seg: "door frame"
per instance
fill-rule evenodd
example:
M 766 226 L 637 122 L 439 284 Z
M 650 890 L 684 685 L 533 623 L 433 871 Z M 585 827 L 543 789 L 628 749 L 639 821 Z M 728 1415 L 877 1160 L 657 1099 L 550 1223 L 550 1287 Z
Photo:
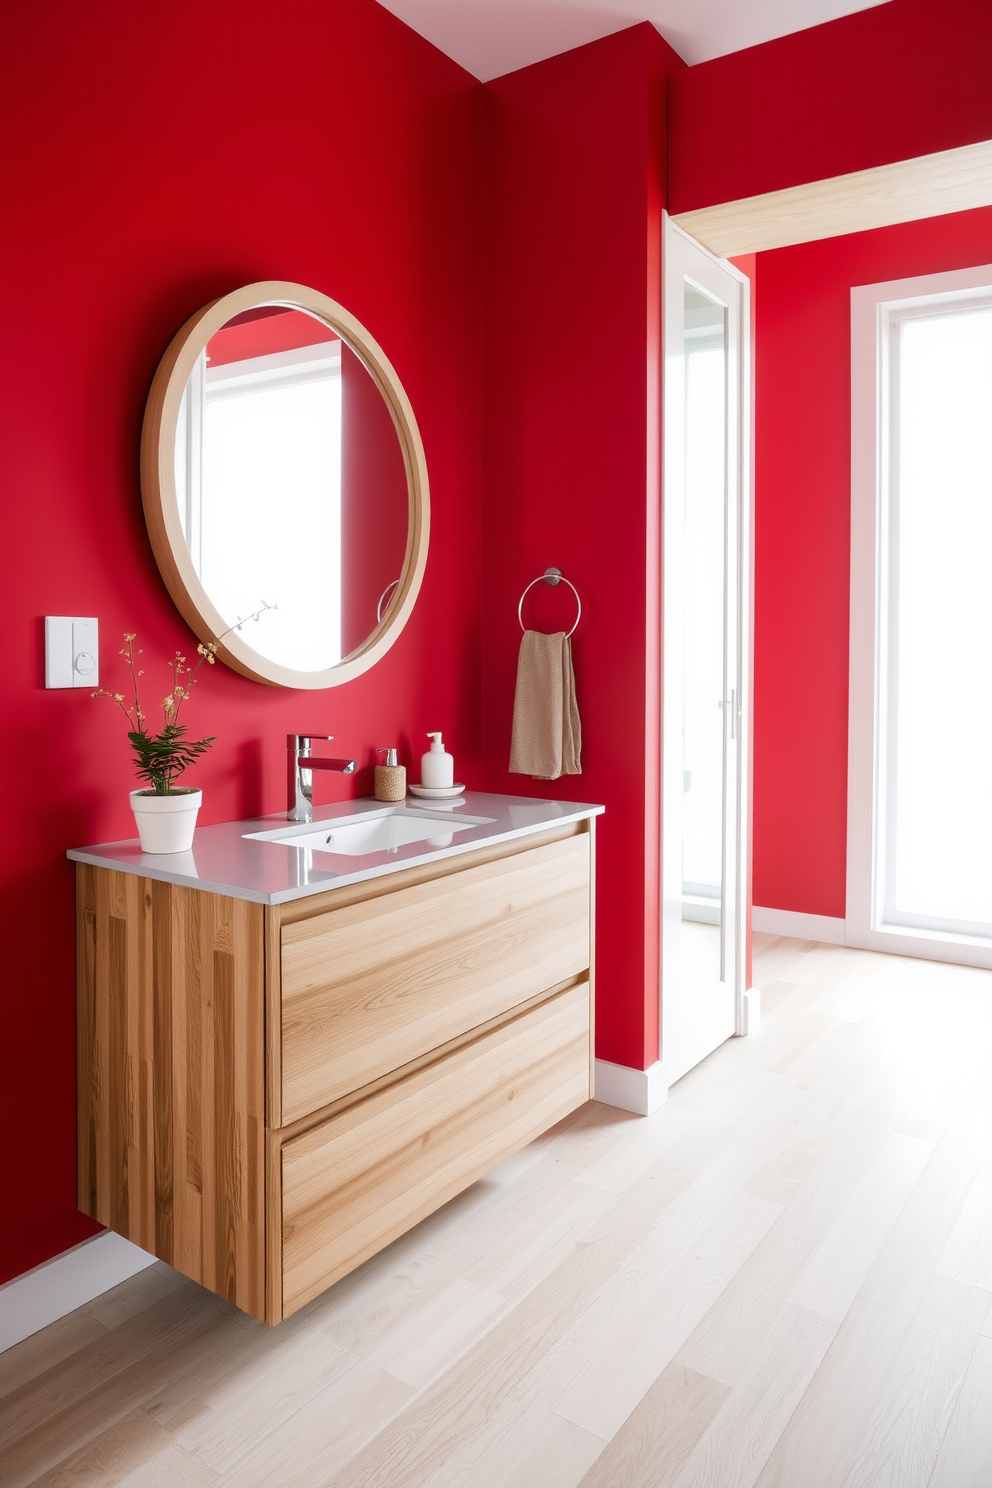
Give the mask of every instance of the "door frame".
M 757 999 L 748 984 L 750 929 L 749 876 L 750 850 L 751 686 L 753 616 L 753 522 L 752 465 L 753 411 L 751 395 L 751 280 L 732 264 L 715 256 L 663 213 L 663 362 L 662 411 L 663 432 L 682 408 L 683 347 L 681 338 L 683 275 L 668 272 L 674 250 L 686 243 L 738 283 L 740 300 L 736 363 L 738 414 L 732 450 L 737 463 L 737 549 L 735 562 L 737 646 L 735 805 L 736 847 L 730 859 L 732 883 L 728 883 L 736 909 L 729 955 L 733 957 L 734 1035 L 744 1035 L 756 1025 Z M 682 660 L 673 650 L 681 647 L 681 620 L 674 612 L 681 604 L 681 593 L 668 580 L 665 543 L 673 534 L 669 497 L 683 490 L 682 448 L 663 434 L 661 655 L 662 659 L 662 740 L 660 962 L 659 997 L 660 1059 L 666 1085 L 685 1074 L 675 1063 L 678 1034 L 676 1007 L 682 895 L 681 832 L 665 832 L 665 822 L 682 813 L 682 706 L 672 699 L 669 680 L 677 670 L 681 686 Z M 679 368 L 679 386 L 670 374 L 674 362 Z M 675 991 L 675 998 L 665 995 L 666 985 Z

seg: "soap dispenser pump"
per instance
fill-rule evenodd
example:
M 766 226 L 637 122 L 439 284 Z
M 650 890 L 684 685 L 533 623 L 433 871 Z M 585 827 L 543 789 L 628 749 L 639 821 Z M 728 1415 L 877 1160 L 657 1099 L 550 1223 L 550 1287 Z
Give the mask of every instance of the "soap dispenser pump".
M 384 763 L 375 767 L 374 777 L 375 781 L 374 789 L 375 799 L 381 801 L 400 801 L 406 798 L 406 768 L 398 765 L 397 748 L 379 748 L 376 753 L 385 755 Z
M 454 764 L 452 755 L 444 750 L 441 732 L 434 732 L 427 735 L 432 741 L 430 750 L 423 754 L 421 761 L 421 786 L 428 789 L 451 789 L 454 783 Z

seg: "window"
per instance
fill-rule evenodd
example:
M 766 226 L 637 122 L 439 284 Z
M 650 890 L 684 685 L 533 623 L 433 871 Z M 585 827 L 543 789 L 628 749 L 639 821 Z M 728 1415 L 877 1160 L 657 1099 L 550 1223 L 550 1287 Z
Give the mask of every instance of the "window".
M 719 925 L 723 895 L 725 734 L 725 596 L 727 471 L 726 464 L 727 335 L 725 327 L 726 309 L 686 281 L 684 292 L 685 433 L 684 464 L 684 578 L 683 774 L 684 784 L 682 836 L 684 919 Z
M 987 268 L 852 291 L 853 370 L 852 655 L 848 942 L 988 965 L 992 938 L 992 270 Z
M 195 570 L 228 625 L 255 611 L 264 600 L 278 607 L 266 617 L 266 655 L 286 665 L 310 671 L 339 663 L 342 650 L 341 573 L 342 398 L 340 341 L 336 340 L 209 367 L 203 358 L 187 386 L 177 439 L 176 472 L 181 524 Z M 290 505 L 294 520 L 284 519 Z

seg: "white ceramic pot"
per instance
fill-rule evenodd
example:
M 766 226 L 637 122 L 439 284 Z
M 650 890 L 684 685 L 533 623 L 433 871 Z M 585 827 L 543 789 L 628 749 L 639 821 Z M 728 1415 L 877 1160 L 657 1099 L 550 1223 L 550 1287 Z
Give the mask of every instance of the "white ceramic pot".
M 171 853 L 186 852 L 191 848 L 197 816 L 202 800 L 202 791 L 198 789 L 185 789 L 169 795 L 157 795 L 139 790 L 130 792 L 130 801 L 136 822 L 142 853 Z

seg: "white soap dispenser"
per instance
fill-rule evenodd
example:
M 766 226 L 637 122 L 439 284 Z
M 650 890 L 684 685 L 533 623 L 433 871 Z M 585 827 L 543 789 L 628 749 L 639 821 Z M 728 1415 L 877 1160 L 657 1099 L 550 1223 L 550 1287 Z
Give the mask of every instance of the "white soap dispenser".
M 430 750 L 423 754 L 421 761 L 421 786 L 428 789 L 449 789 L 453 786 L 454 766 L 452 755 L 444 750 L 441 732 L 434 732 L 427 735 L 432 741 Z

